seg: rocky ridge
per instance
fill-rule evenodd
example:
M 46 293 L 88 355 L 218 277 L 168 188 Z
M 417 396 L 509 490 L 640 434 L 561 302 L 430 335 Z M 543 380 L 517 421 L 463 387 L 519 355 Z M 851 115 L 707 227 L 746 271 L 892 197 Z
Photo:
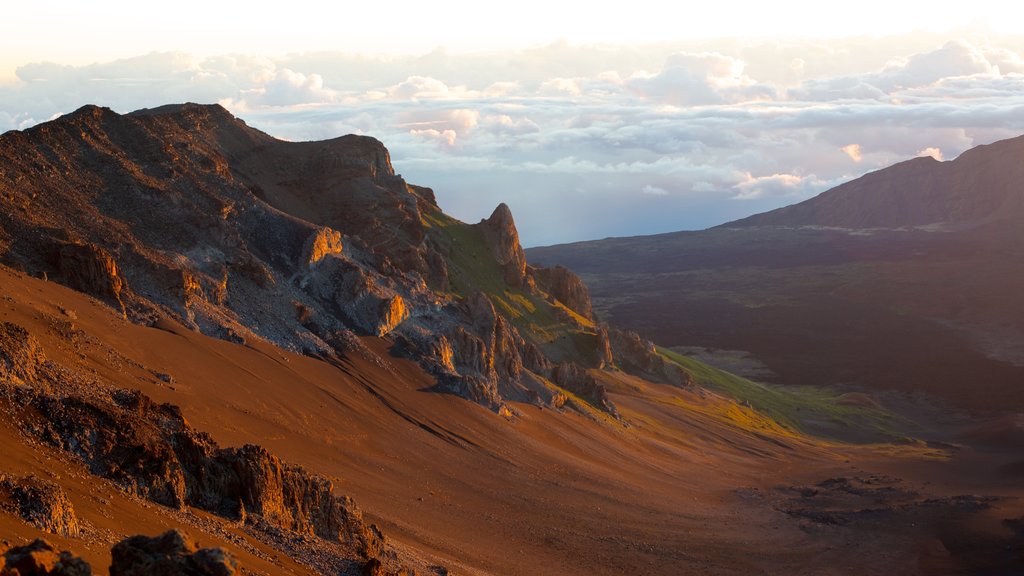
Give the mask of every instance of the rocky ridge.
M 585 285 L 564 267 L 547 270 L 527 266 L 510 208 L 504 203 L 477 225 L 466 225 L 442 213 L 430 189 L 409 184 L 394 171 L 387 148 L 371 137 L 345 136 L 321 142 L 283 142 L 250 127 L 220 107 L 184 103 L 122 115 L 94 105 L 24 131 L 0 135 L 0 261 L 36 275 L 44 275 L 109 303 L 133 321 L 152 324 L 166 315 L 206 334 L 238 342 L 257 337 L 286 348 L 325 357 L 350 353 L 361 335 L 387 337 L 437 375 L 443 388 L 510 416 L 509 400 L 561 406 L 575 379 L 555 380 L 555 367 L 570 361 L 583 370 L 613 365 L 596 326 Z M 582 397 L 604 410 L 612 408 L 602 390 L 588 387 Z

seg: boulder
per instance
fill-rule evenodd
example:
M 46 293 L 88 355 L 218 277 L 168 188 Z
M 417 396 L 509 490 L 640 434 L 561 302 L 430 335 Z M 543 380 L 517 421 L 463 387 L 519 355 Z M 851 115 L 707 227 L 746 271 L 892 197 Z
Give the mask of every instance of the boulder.
M 38 539 L 29 544 L 9 549 L 3 555 L 0 565 L 0 574 L 7 576 L 92 576 L 91 565 L 67 551 L 58 552 L 49 541 Z
M 79 524 L 71 503 L 61 486 L 51 481 L 33 476 L 19 478 L 0 475 L 0 496 L 5 496 L 16 504 L 18 514 L 27 522 L 44 531 L 63 536 L 77 536 L 80 532 Z
M 69 243 L 60 246 L 57 252 L 57 268 L 65 284 L 74 289 L 111 302 L 124 312 L 124 305 L 120 296 L 127 284 L 111 254 L 97 245 L 89 243 Z
M 42 366 L 46 359 L 39 341 L 24 328 L 16 324 L 4 321 L 0 323 L 0 377 L 16 381 L 31 382 L 36 379 L 37 372 Z
M 317 264 L 326 256 L 341 253 L 343 249 L 341 238 L 341 233 L 328 227 L 321 227 L 308 238 L 304 245 L 301 260 L 302 264 L 307 267 L 311 267 Z
M 133 536 L 118 543 L 111 550 L 110 576 L 231 576 L 239 572 L 238 563 L 229 552 L 221 548 L 200 548 L 188 536 L 177 530 L 171 530 L 155 537 L 149 537 L 142 535 Z
M 555 266 L 551 268 L 537 268 L 532 271 L 540 284 L 549 294 L 575 313 L 589 320 L 593 320 L 593 312 L 589 290 L 578 276 L 563 266 Z

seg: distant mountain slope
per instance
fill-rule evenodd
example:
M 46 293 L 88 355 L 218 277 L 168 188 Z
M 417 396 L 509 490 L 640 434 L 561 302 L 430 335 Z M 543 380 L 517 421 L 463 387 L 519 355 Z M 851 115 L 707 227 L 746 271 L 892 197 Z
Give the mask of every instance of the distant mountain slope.
M 935 224 L 964 225 L 1002 219 L 1019 219 L 1024 213 L 1024 136 L 970 149 L 951 162 L 939 162 L 929 156 L 916 158 L 865 175 L 803 202 L 729 223 L 722 227 L 781 225 L 793 226 L 814 225 L 854 228 L 891 228 Z
M 1024 310 L 1017 295 L 1024 291 L 1024 137 L 972 149 L 950 163 L 918 158 L 867 175 L 802 203 L 703 231 L 604 240 L 530 249 L 526 252 L 531 263 L 566 266 L 580 274 L 590 287 L 597 315 L 613 324 L 634 329 L 664 345 L 745 351 L 765 363 L 777 382 L 809 385 L 834 384 L 867 389 L 926 393 L 958 406 L 982 410 L 1024 409 Z

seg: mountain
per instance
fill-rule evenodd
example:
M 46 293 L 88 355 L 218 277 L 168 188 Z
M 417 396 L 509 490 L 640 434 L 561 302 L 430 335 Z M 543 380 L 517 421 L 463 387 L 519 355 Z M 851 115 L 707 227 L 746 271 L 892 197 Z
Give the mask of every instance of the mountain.
M 24 131 L 0 134 L 0 510 L 0 570 L 29 574 L 149 573 L 362 574 L 527 574 L 830 573 L 837 565 L 861 573 L 1007 573 L 1018 568 L 1022 546 L 1020 484 L 1020 436 L 1014 419 L 964 420 L 933 430 L 926 414 L 915 422 L 867 393 L 772 386 L 737 376 L 605 323 L 583 281 L 566 267 L 529 265 L 507 205 L 473 225 L 446 216 L 428 188 L 410 184 L 394 172 L 387 149 L 373 137 L 347 136 L 320 142 L 285 142 L 253 129 L 220 107 L 185 103 L 121 115 L 94 105 Z
M 26 131 L 7 133 L 0 142 L 0 185 L 6 194 L 0 242 L 4 262 L 38 275 L 43 274 L 113 303 L 135 322 L 151 323 L 168 316 L 206 334 L 242 342 L 258 337 L 293 350 L 328 357 L 360 345 L 355 335 L 389 336 L 401 341 L 401 349 L 438 375 L 442 387 L 509 415 L 508 399 L 551 405 L 568 401 L 563 386 L 600 409 L 615 412 L 598 385 L 564 379 L 554 386 L 559 364 L 578 361 L 588 368 L 597 366 L 598 329 L 589 318 L 589 297 L 577 280 L 575 294 L 566 293 L 566 280 L 526 266 L 511 213 L 504 204 L 479 225 L 466 225 L 445 215 L 437 206 L 431 189 L 410 185 L 394 172 L 387 149 L 370 137 L 346 136 L 323 142 L 283 142 L 251 128 L 220 107 L 185 104 L 120 115 L 93 105 Z M 550 288 L 536 280 L 549 277 L 561 283 Z
M 722 225 L 727 228 L 754 226 L 823 226 L 860 229 L 913 227 L 935 225 L 950 227 L 976 226 L 996 221 L 1019 222 L 1024 215 L 1024 191 L 1019 184 L 1024 178 L 1024 136 L 970 149 L 952 161 L 942 163 L 929 156 L 918 157 L 865 175 L 803 202 Z
M 747 366 L 760 380 L 799 385 L 838 386 L 846 389 L 923 395 L 951 407 L 986 412 L 1024 409 L 1024 314 L 1015 297 L 1024 287 L 1024 245 L 1019 232 L 1024 216 L 1024 137 L 971 149 L 950 162 L 919 158 L 868 174 L 801 203 L 702 231 L 603 240 L 528 250 L 530 262 L 563 265 L 580 274 L 590 288 L 598 315 L 613 324 L 634 329 L 662 344 L 736 367 Z

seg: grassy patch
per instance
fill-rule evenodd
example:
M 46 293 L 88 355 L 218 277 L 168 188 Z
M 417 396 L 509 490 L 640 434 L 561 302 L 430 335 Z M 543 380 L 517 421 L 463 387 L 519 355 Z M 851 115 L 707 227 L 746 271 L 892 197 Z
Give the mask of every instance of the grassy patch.
M 505 284 L 502 268 L 496 263 L 484 233 L 479 227 L 461 222 L 442 213 L 424 214 L 424 223 L 437 241 L 447 249 L 450 289 L 453 296 L 465 298 L 479 291 L 487 295 L 499 313 L 512 322 L 524 337 L 540 347 L 555 362 L 574 360 L 588 366 L 595 361 L 596 335 L 594 324 L 558 303 L 552 304 L 542 295 Z M 566 316 L 576 321 L 565 321 Z
M 709 389 L 720 391 L 790 429 L 837 440 L 859 442 L 903 440 L 907 436 L 899 430 L 911 423 L 882 408 L 842 403 L 840 392 L 829 388 L 775 386 L 757 383 L 713 367 L 671 350 L 659 347 L 659 354 L 688 371 L 699 385 Z

